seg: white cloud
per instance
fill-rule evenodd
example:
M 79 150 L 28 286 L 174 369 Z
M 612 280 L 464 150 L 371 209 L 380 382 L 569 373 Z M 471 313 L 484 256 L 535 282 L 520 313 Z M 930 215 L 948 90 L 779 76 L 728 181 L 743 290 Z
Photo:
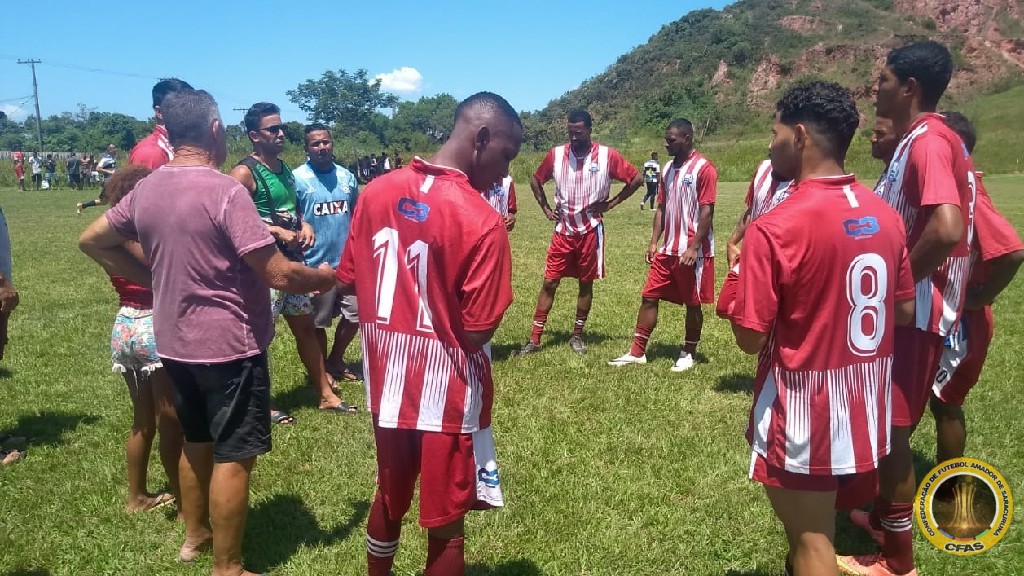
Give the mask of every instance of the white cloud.
M 11 104 L 0 104 L 0 111 L 4 112 L 9 119 L 16 121 L 24 120 L 28 115 L 28 111 L 18 106 Z
M 382 89 L 389 92 L 408 93 L 418 92 L 422 89 L 423 83 L 423 76 L 416 68 L 410 67 L 402 67 L 386 73 L 377 74 L 373 80 L 380 80 Z

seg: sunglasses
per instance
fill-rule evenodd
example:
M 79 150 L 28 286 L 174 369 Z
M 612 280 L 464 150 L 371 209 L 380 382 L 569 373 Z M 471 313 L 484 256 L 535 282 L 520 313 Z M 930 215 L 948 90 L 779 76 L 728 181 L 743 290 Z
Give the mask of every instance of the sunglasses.
M 259 130 L 268 132 L 272 134 L 281 133 L 285 131 L 285 125 L 281 124 L 260 128 Z

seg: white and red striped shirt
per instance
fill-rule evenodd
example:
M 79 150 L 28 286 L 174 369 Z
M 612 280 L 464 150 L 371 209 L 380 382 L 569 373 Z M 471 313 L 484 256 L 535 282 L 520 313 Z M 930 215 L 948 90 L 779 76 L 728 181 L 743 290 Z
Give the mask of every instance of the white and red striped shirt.
M 414 159 L 407 168 L 380 176 L 368 185 L 354 216 L 337 275 L 342 283 L 355 286 L 360 308 L 359 315 L 368 406 L 381 427 L 455 433 L 470 433 L 490 426 L 493 389 L 489 346 L 475 347 L 468 340 L 467 333 L 496 329 L 512 299 L 510 248 L 504 222 L 472 186 L 464 172 Z
M 960 207 L 963 223 L 961 239 L 949 257 L 931 276 L 920 281 L 917 286 L 915 327 L 945 337 L 956 324 L 962 310 L 966 294 L 965 290 L 970 270 L 970 247 L 974 232 L 973 216 L 976 193 L 975 171 L 969 155 L 959 136 L 945 125 L 942 116 L 928 112 L 912 124 L 898 146 L 886 176 L 880 180 L 875 192 L 900 214 L 907 232 L 907 244 L 911 250 L 920 238 L 927 223 L 927 212 L 921 210 L 944 204 L 951 204 Z
M 658 253 L 674 256 L 680 256 L 687 250 L 697 231 L 699 208 L 704 205 L 712 205 L 716 202 L 718 175 L 715 166 L 698 152 L 692 151 L 690 155 L 679 168 L 675 168 L 672 161 L 667 162 L 662 169 L 660 186 L 657 201 L 663 208 L 663 233 Z M 698 257 L 714 257 L 714 236 L 712 228 L 698 250 Z
M 764 160 L 758 167 L 750 184 L 745 201 L 750 211 L 748 219 L 748 224 L 768 211 L 786 198 L 792 181 L 788 180 L 782 181 L 774 178 L 771 160 Z
M 517 213 L 517 206 L 515 189 L 513 180 L 511 176 L 506 176 L 489 190 L 483 193 L 484 197 L 488 202 L 503 218 L 509 215 Z
M 584 234 L 596 228 L 601 222 L 601 217 L 586 212 L 586 208 L 594 203 L 609 200 L 612 179 L 628 183 L 639 173 L 620 153 L 609 147 L 592 142 L 590 151 L 582 157 L 576 157 L 569 144 L 553 148 L 547 154 L 534 175 L 542 184 L 554 178 L 556 188 L 555 195 L 556 202 L 555 211 L 558 217 L 555 232 L 570 236 Z
M 754 451 L 764 457 L 769 465 L 799 474 L 840 475 L 873 470 L 889 449 L 891 375 L 895 302 L 913 299 L 915 291 L 905 244 L 905 231 L 898 215 L 852 175 L 803 181 L 794 186 L 788 199 L 757 219 L 746 229 L 735 303 L 729 317 L 734 324 L 769 335 L 769 341 L 760 354 L 747 435 Z

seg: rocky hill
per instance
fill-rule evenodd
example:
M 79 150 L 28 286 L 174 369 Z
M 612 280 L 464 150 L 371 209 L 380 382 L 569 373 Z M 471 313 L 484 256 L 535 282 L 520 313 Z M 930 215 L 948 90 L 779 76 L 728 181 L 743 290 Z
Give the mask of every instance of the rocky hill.
M 1024 82 L 1024 0 L 741 0 L 719 11 L 709 9 L 692 12 L 663 27 L 647 43 L 622 56 L 605 71 L 526 118 L 529 134 L 534 143 L 560 139 L 566 110 L 577 107 L 588 107 L 596 121 L 595 131 L 602 137 L 617 140 L 656 133 L 672 118 L 684 113 L 693 120 L 702 134 L 737 135 L 763 130 L 767 116 L 781 90 L 795 81 L 809 76 L 842 82 L 867 104 L 887 51 L 913 39 L 932 38 L 949 45 L 958 66 L 948 94 L 953 104 L 961 104 L 979 95 L 1004 90 Z M 861 109 L 870 114 L 870 105 Z

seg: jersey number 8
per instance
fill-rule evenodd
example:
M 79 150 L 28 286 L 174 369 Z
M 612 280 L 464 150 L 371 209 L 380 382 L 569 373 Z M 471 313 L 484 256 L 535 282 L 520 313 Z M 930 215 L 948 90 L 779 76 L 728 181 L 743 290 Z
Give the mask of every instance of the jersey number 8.
M 859 356 L 870 356 L 876 353 L 883 337 L 886 325 L 886 313 L 885 302 L 888 286 L 888 278 L 886 262 L 880 255 L 873 253 L 865 253 L 856 257 L 849 266 L 846 279 L 846 287 L 847 299 L 851 307 L 848 324 L 848 346 L 853 353 Z

